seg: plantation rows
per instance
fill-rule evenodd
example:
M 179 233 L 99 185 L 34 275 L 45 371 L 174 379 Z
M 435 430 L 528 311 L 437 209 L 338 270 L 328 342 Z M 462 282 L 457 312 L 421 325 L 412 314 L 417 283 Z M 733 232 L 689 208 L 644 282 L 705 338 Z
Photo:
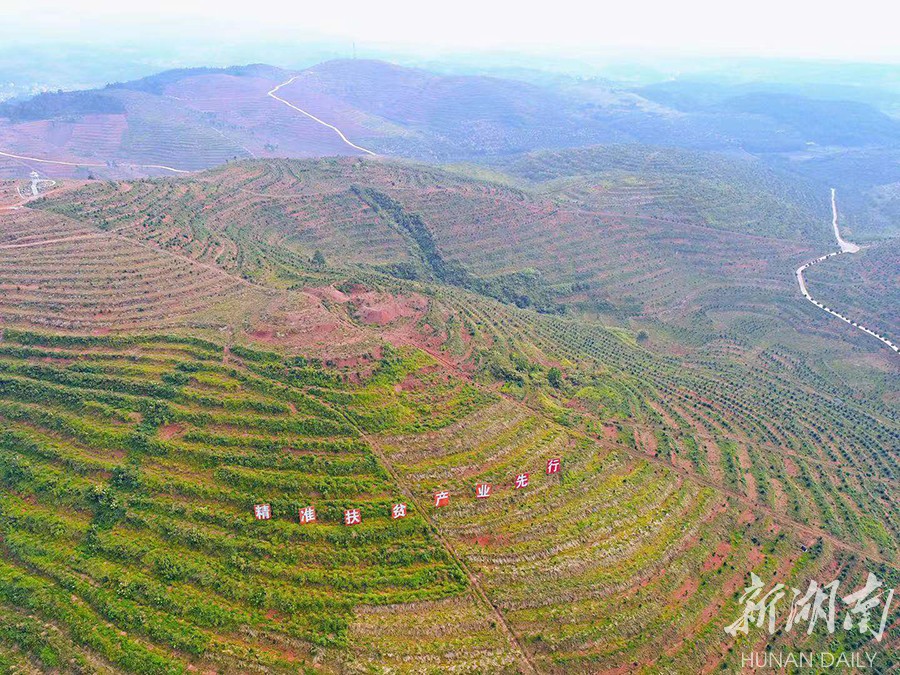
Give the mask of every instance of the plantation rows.
M 458 640 L 472 642 L 471 659 L 512 660 L 496 627 L 480 619 L 463 573 L 441 547 L 413 506 L 405 519 L 390 520 L 390 505 L 405 500 L 361 437 L 352 418 L 371 426 L 375 421 L 355 413 L 349 419 L 333 401 L 352 411 L 359 395 L 377 410 L 378 391 L 394 389 L 375 380 L 358 393 L 342 390 L 339 377 L 303 362 L 236 347 L 228 354 L 213 344 L 187 338 L 51 338 L 7 329 L 0 345 L 0 531 L 0 654 L 12 662 L 72 671 L 182 672 L 188 665 L 234 672 L 295 672 L 323 660 L 328 671 L 338 663 L 360 670 L 387 649 L 442 656 Z M 409 634 L 391 643 L 396 618 L 380 614 L 376 607 L 399 604 L 412 621 L 424 621 L 432 604 L 459 629 L 443 629 L 444 642 Z M 361 508 L 363 524 L 350 529 L 340 524 L 344 508 Z M 301 526 L 297 509 L 315 503 L 321 522 Z M 270 502 L 273 520 L 258 523 L 253 516 L 253 504 Z M 400 401 L 384 401 L 383 410 L 401 410 Z M 33 631 L 14 630 L 26 618 Z M 447 392 L 462 402 L 460 389 Z
M 129 125 L 124 115 L 112 115 L 95 114 L 83 116 L 76 124 L 72 124 L 69 135 L 65 143 L 65 152 L 73 157 L 86 159 L 90 163 L 103 163 L 112 158 L 116 157 L 126 129 Z M 56 150 L 51 156 L 59 156 L 59 147 Z
M 121 185 L 88 186 L 76 194 L 47 202 L 45 207 L 106 229 L 111 229 L 152 242 L 171 251 L 217 265 L 228 271 L 265 281 L 296 280 L 298 269 L 307 265 L 313 251 L 322 250 L 328 260 L 386 265 L 409 259 L 404 240 L 362 201 L 349 190 L 312 196 L 278 193 L 276 187 L 251 185 L 239 188 L 217 182 L 181 181 L 145 181 Z M 258 189 L 273 191 L 269 197 Z M 279 260 L 293 255 L 295 260 Z
M 752 158 L 634 145 L 610 145 L 596 147 L 537 152 L 500 163 L 501 167 L 511 174 L 525 179 L 549 193 L 566 196 L 606 211 L 686 222 L 749 234 L 805 240 L 825 240 L 828 236 L 828 214 L 827 193 L 793 175 L 781 175 Z
M 172 251 L 212 263 L 257 281 L 290 286 L 308 272 L 308 259 L 317 248 L 331 264 L 367 264 L 400 276 L 414 276 L 419 251 L 387 214 L 365 202 L 354 185 L 388 195 L 407 214 L 420 218 L 443 259 L 491 281 L 529 269 L 538 270 L 538 280 L 571 306 L 626 316 L 636 314 L 676 321 L 684 313 L 671 310 L 714 300 L 740 283 L 745 297 L 775 292 L 793 293 L 793 281 L 788 272 L 796 257 L 807 254 L 805 247 L 784 245 L 776 252 L 767 239 L 729 234 L 671 222 L 603 215 L 582 206 L 566 207 L 525 192 L 457 176 L 435 169 L 345 159 L 341 160 L 244 162 L 211 171 L 196 180 L 145 181 L 116 185 L 97 185 L 41 202 L 41 207 L 153 242 Z
M 772 348 L 760 354 L 758 361 L 746 362 L 742 348 L 738 355 L 702 351 L 690 369 L 683 368 L 685 358 L 668 360 L 646 354 L 611 331 L 588 329 L 578 321 L 541 319 L 528 314 L 465 301 L 466 323 L 476 331 L 475 345 L 488 363 L 503 364 L 502 353 L 518 352 L 536 359 L 564 359 L 582 381 L 586 372 L 611 370 L 601 391 L 591 387 L 570 389 L 559 402 L 567 406 L 554 413 L 571 424 L 576 418 L 597 419 L 620 429 L 629 448 L 659 457 L 800 522 L 820 526 L 845 540 L 895 559 L 900 541 L 897 494 L 896 448 L 900 446 L 900 432 L 893 411 L 883 404 L 859 405 L 849 388 L 824 378 L 808 366 L 803 356 Z M 515 364 L 503 366 L 500 375 L 510 381 Z M 822 405 L 822 397 L 843 402 L 839 405 Z
M 782 344 L 799 336 L 791 324 L 808 320 L 790 277 L 795 260 L 809 254 L 805 247 L 785 245 L 776 253 L 768 240 L 655 221 L 598 220 L 589 211 L 566 209 L 522 191 L 424 169 L 346 159 L 316 161 L 233 164 L 208 173 L 201 181 L 146 181 L 116 186 L 95 186 L 76 194 L 72 203 L 47 199 L 45 207 L 93 220 L 101 227 L 118 228 L 177 251 L 273 285 L 313 283 L 315 273 L 291 243 L 306 251 L 319 246 L 343 263 L 370 254 L 385 261 L 400 260 L 405 244 L 396 230 L 347 186 L 376 185 L 408 214 L 420 214 L 444 260 L 458 260 L 485 276 L 534 266 L 577 306 L 585 298 L 616 297 L 619 311 L 640 312 L 661 330 L 692 349 L 690 370 L 681 366 L 685 358 L 658 358 L 613 336 L 571 320 L 536 320 L 513 311 L 452 300 L 451 312 L 464 316 L 475 341 L 474 349 L 456 347 L 459 353 L 529 351 L 578 362 L 589 360 L 611 367 L 634 379 L 629 398 L 638 402 L 637 421 L 660 431 L 635 436 L 634 448 L 668 458 L 724 486 L 854 542 L 892 556 L 900 539 L 893 491 L 898 433 L 893 411 L 875 398 L 858 404 L 853 389 L 839 384 L 798 354 L 788 368 L 767 358 L 766 343 Z M 342 223 L 355 223 L 359 236 L 345 234 Z M 823 398 L 843 401 L 840 406 L 822 405 Z
M 266 264 L 261 267 L 251 260 L 246 263 L 264 282 L 273 281 L 271 290 L 243 280 L 203 260 L 192 260 L 182 249 L 149 244 L 125 231 L 107 231 L 67 216 L 24 208 L 5 217 L 0 254 L 0 317 L 9 324 L 102 332 L 131 329 L 188 328 L 210 337 L 237 330 L 263 339 L 274 338 L 288 345 L 302 345 L 305 351 L 336 357 L 346 355 L 356 358 L 378 348 L 376 338 L 339 319 L 314 298 L 304 293 L 287 292 L 276 288 L 328 282 L 327 272 L 299 271 L 310 263 L 288 249 L 259 242 L 249 253 Z M 238 259 L 247 258 L 242 248 Z
M 8 211 L 4 213 L 4 226 L 0 234 L 0 247 L 6 247 L 19 246 L 23 244 L 32 244 L 50 239 L 56 239 L 98 234 L 96 228 L 91 225 L 78 220 L 56 217 L 55 215 L 22 209 L 14 211 Z M 2 250 L 12 250 L 7 248 Z
M 829 259 L 827 264 L 811 266 L 805 273 L 808 286 L 813 297 L 851 319 L 883 333 L 890 339 L 900 336 L 900 318 L 896 309 L 900 300 L 900 287 L 897 276 L 897 262 L 900 257 L 900 245 L 897 240 L 889 240 L 865 249 L 857 255 L 842 255 Z
M 651 377 L 658 394 L 656 398 L 663 400 L 688 423 L 688 428 L 714 438 L 729 437 L 745 438 L 752 442 L 752 451 L 746 455 L 757 459 L 758 466 L 742 465 L 743 471 L 783 484 L 785 492 L 801 494 L 807 510 L 798 507 L 795 514 L 802 522 L 818 523 L 842 536 L 872 543 L 891 558 L 896 556 L 900 539 L 896 492 L 896 451 L 900 434 L 896 424 L 886 424 L 861 407 L 848 402 L 842 406 L 823 406 L 821 397 L 797 387 L 797 380 L 780 382 L 766 373 L 728 368 L 728 361 L 716 361 L 716 373 L 699 371 L 688 374 L 672 364 L 667 368 L 644 363 L 629 369 L 627 361 L 620 365 L 635 376 Z M 780 469 L 786 453 L 796 455 L 799 475 L 786 468 Z M 599 346 L 592 340 L 582 345 L 582 349 Z M 827 478 L 819 473 L 820 466 L 829 467 Z
M 125 239 L 97 231 L 87 232 L 72 220 L 41 212 L 23 210 L 14 214 L 4 229 L 10 248 L 0 248 L 0 314 L 6 321 L 67 328 L 92 328 L 171 325 L 187 316 L 208 311 L 218 305 L 225 311 L 233 304 L 242 305 L 265 297 L 265 293 L 245 287 L 236 279 L 224 273 Z
M 117 155 L 117 159 L 143 165 L 162 165 L 185 171 L 198 170 L 240 157 L 246 157 L 250 154 L 240 146 L 201 121 L 198 115 L 185 115 L 173 106 L 160 106 L 145 99 L 134 103 Z
M 856 579 L 861 570 L 851 558 L 836 564 L 831 551 L 818 546 L 806 553 L 799 540 L 770 522 L 741 511 L 742 507 L 710 490 L 679 480 L 670 472 L 576 435 L 507 401 L 473 413 L 448 428 L 424 434 L 383 435 L 378 442 L 399 474 L 418 492 L 447 486 L 455 496 L 448 506 L 435 511 L 433 518 L 454 548 L 478 576 L 492 602 L 500 608 L 540 672 L 604 672 L 632 664 L 630 670 L 683 672 L 685 663 L 723 664 L 723 670 L 738 669 L 739 650 L 727 640 L 721 628 L 733 620 L 731 596 L 742 588 L 750 570 L 785 581 L 829 574 L 834 564 Z M 501 484 L 514 468 L 528 468 L 541 473 L 546 459 L 562 456 L 562 472 L 536 480 L 527 490 L 508 490 L 478 500 L 472 487 L 475 482 Z
M 721 630 L 737 607 L 728 599 L 745 585 L 749 570 L 801 586 L 811 578 L 857 580 L 865 573 L 859 562 L 824 543 L 794 535 L 737 502 L 629 455 L 628 450 L 673 454 L 720 482 L 778 507 L 782 488 L 814 521 L 822 516 L 819 496 L 808 496 L 809 484 L 827 486 L 828 474 L 811 461 L 783 458 L 783 477 L 769 472 L 761 444 L 728 440 L 742 437 L 743 417 L 692 406 L 693 397 L 651 394 L 646 375 L 660 380 L 659 365 L 646 358 L 636 378 L 622 368 L 579 398 L 620 429 L 613 443 L 593 441 L 464 382 L 439 376 L 422 352 L 388 350 L 371 376 L 354 388 L 303 360 L 235 347 L 228 352 L 194 339 L 48 338 L 8 330 L 0 348 L 0 425 L 14 461 L 0 476 L 10 495 L 0 507 L 5 525 L 1 556 L 11 589 L 0 629 L 38 614 L 51 632 L 0 631 L 9 663 L 37 653 L 42 663 L 111 661 L 119 670 L 176 670 L 187 662 L 243 672 L 249 663 L 271 671 L 296 669 L 298 662 L 342 663 L 352 672 L 376 663 L 416 672 L 451 662 L 474 671 L 514 669 L 517 659 L 484 606 L 466 591 L 465 579 L 413 509 L 408 518 L 393 522 L 388 513 L 404 488 L 425 501 L 439 488 L 452 491 L 451 504 L 428 514 L 484 587 L 541 670 L 591 672 L 636 662 L 651 672 L 689 662 L 733 662 L 740 650 Z M 501 325 L 509 341 L 542 338 L 529 315 L 470 301 L 464 324 L 479 330 Z M 518 470 L 539 474 L 550 457 L 562 457 L 563 473 L 535 480 L 528 490 L 501 490 L 487 500 L 475 500 L 475 482 L 505 485 Z M 372 433 L 402 480 L 395 486 L 356 431 Z M 609 363 L 633 353 L 614 333 L 594 333 Z M 297 523 L 298 509 L 315 502 L 321 521 L 312 526 Z M 79 598 L 79 616 L 51 603 L 61 592 Z M 252 505 L 270 502 L 275 518 L 263 524 L 253 520 Z M 362 526 L 340 526 L 343 509 L 362 507 Z M 90 631 L 77 622 L 102 626 L 104 618 L 126 633 Z M 791 355 L 772 352 L 771 358 L 788 365 Z
M 788 270 L 795 257 L 806 251 L 805 247 L 785 244 L 774 251 L 771 242 L 759 237 L 747 237 L 655 220 L 613 217 L 582 207 L 563 207 L 530 194 L 481 182 L 445 177 L 438 187 L 424 187 L 391 175 L 389 183 L 365 164 L 368 180 L 384 185 L 384 192 L 397 201 L 407 213 L 420 215 L 445 259 L 459 262 L 474 273 L 489 277 L 532 268 L 574 306 L 657 316 L 670 317 L 670 307 L 692 307 L 693 296 L 714 297 L 741 282 L 748 296 L 775 291 L 790 293 L 794 286 Z M 420 183 L 429 177 L 420 175 Z

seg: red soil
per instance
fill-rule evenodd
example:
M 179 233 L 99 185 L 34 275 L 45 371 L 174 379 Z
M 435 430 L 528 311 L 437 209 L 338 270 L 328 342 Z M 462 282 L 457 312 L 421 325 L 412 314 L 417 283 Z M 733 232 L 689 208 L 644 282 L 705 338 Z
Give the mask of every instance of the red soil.
M 732 548 L 730 543 L 726 542 L 721 542 L 716 549 L 707 559 L 703 564 L 702 569 L 705 572 L 718 569 L 723 565 Z
M 508 535 L 498 535 L 486 534 L 478 536 L 472 538 L 472 542 L 476 545 L 486 548 L 495 548 L 505 546 L 510 543 Z
M 426 298 L 416 294 L 408 296 L 397 296 L 374 293 L 354 293 L 351 297 L 352 301 L 356 307 L 359 318 L 364 323 L 382 326 L 390 324 L 402 318 L 410 318 L 420 316 L 427 310 L 428 302 Z
M 676 602 L 683 602 L 690 598 L 699 589 L 699 578 L 695 577 L 688 577 L 681 586 L 677 589 L 672 597 Z
M 163 440 L 168 440 L 183 432 L 185 428 L 183 424 L 174 423 L 172 424 L 163 425 L 159 430 L 159 437 Z

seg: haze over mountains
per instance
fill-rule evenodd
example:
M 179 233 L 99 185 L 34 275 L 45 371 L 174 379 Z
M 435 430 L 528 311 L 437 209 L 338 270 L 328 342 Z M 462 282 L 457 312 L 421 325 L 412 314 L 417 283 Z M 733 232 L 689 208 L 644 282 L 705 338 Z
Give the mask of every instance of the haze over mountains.
M 900 362 L 897 355 L 900 188 L 897 90 L 884 69 L 837 68 L 833 90 L 820 79 L 751 83 L 739 71 L 715 77 L 581 77 L 518 67 L 428 70 L 353 58 L 296 70 L 261 65 L 173 70 L 92 90 L 50 93 L 0 104 L 0 672 L 322 674 L 540 673 L 598 675 L 739 672 L 748 649 L 867 651 L 885 674 L 900 668 L 900 604 L 887 612 L 885 640 L 854 630 L 726 630 L 742 614 L 742 591 L 754 577 L 801 590 L 839 579 L 842 597 L 873 575 L 900 589 Z
M 0 105 L 0 153 L 68 163 L 56 165 L 0 156 L 0 177 L 21 177 L 29 166 L 49 176 L 108 177 L 173 174 L 174 170 L 193 171 L 236 159 L 367 154 L 353 145 L 381 155 L 442 162 L 485 162 L 542 149 L 631 144 L 651 145 L 756 157 L 777 180 L 803 190 L 823 190 L 833 183 L 841 188 L 850 232 L 874 236 L 896 229 L 896 171 L 900 157 L 900 121 L 865 102 L 822 99 L 745 86 L 717 87 L 702 83 L 675 81 L 632 89 L 609 82 L 552 79 L 538 84 L 479 75 L 446 75 L 369 60 L 336 60 L 293 73 L 266 65 L 176 70 L 96 90 L 52 93 Z M 600 164 L 589 170 L 600 173 L 609 169 Z M 277 97 L 267 95 L 278 86 Z

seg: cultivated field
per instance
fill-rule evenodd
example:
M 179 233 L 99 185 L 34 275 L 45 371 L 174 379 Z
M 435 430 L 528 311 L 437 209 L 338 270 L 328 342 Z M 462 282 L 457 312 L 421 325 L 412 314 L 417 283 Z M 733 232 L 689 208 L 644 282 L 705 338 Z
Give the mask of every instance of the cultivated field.
M 793 262 L 811 256 L 813 248 L 797 242 L 721 232 L 707 227 L 631 215 L 602 213 L 585 205 L 560 205 L 545 197 L 420 166 L 348 159 L 307 162 L 241 163 L 201 175 L 197 179 L 92 185 L 41 205 L 103 228 L 117 228 L 217 263 L 250 277 L 297 276 L 289 270 L 301 264 L 292 253 L 310 256 L 318 248 L 333 262 L 374 264 L 396 276 L 435 277 L 434 254 L 445 264 L 460 264 L 487 284 L 513 291 L 495 294 L 521 297 L 519 304 L 565 304 L 618 317 L 643 314 L 676 320 L 696 307 L 714 303 L 725 291 L 750 306 L 761 297 L 771 303 L 774 294 L 793 296 Z M 403 214 L 419 216 L 431 244 L 396 219 Z M 538 279 L 517 276 L 523 270 L 536 270 Z M 394 206 L 385 209 L 385 196 Z
M 741 502 L 632 455 L 621 437 L 597 443 L 538 417 L 521 407 L 507 402 L 476 412 L 445 430 L 422 435 L 385 436 L 379 442 L 404 480 L 423 492 L 450 489 L 452 505 L 435 511 L 435 522 L 474 573 L 519 636 L 539 672 L 712 672 L 716 667 L 733 672 L 739 668 L 739 649 L 722 630 L 735 619 L 731 598 L 744 587 L 750 571 L 785 581 L 828 576 L 835 570 L 854 578 L 861 571 L 857 558 L 783 524 Z M 517 491 L 512 484 L 518 471 L 530 470 L 530 487 Z M 476 499 L 475 483 L 490 483 L 495 491 L 489 499 Z M 546 462 L 561 457 L 563 468 L 559 474 L 544 476 Z
M 749 155 L 701 152 L 637 145 L 613 145 L 555 151 L 544 151 L 498 162 L 499 168 L 536 186 L 549 196 L 565 198 L 588 204 L 601 211 L 625 215 L 643 215 L 659 220 L 667 220 L 762 236 L 818 243 L 827 238 L 828 204 L 824 187 L 795 175 L 777 172 Z
M 406 519 L 392 520 L 391 505 L 408 500 L 334 401 L 342 396 L 341 373 L 320 370 L 304 361 L 178 337 L 100 338 L 53 337 L 7 330 L 0 346 L 0 481 L 5 489 L 0 502 L 0 658 L 6 667 L 74 672 L 173 673 L 194 670 L 229 672 L 367 671 L 389 647 L 410 669 L 449 661 L 466 670 L 501 670 L 516 659 L 506 637 L 486 618 L 458 565 L 435 537 L 411 501 Z M 360 508 L 362 525 L 343 526 L 343 509 Z M 272 520 L 254 521 L 253 504 L 270 503 Z M 318 522 L 299 524 L 299 508 L 315 506 Z M 402 618 L 436 627 L 411 633 Z
M 900 260 L 900 240 L 894 239 L 866 246 L 859 254 L 840 256 L 830 259 L 827 264 L 812 266 L 806 274 L 809 287 L 822 302 L 867 326 L 880 330 L 890 338 L 900 337 L 900 314 L 896 311 L 900 303 L 900 272 L 897 265 Z
M 78 221 L 31 210 L 21 210 L 4 217 L 4 229 L 0 238 L 0 314 L 7 323 L 26 323 L 78 330 L 172 326 L 204 310 L 236 304 L 264 301 L 266 294 L 215 268 L 201 266 L 134 241 L 104 232 Z
M 852 551 L 633 453 L 626 433 L 596 441 L 522 405 L 440 372 L 435 361 L 418 350 L 390 351 L 358 385 L 345 385 L 345 372 L 262 351 L 171 336 L 76 338 L 6 330 L 0 348 L 0 436 L 5 450 L 0 477 L 6 489 L 0 511 L 0 655 L 8 666 L 77 671 L 180 672 L 185 668 L 228 672 L 369 671 L 491 671 L 587 672 L 629 670 L 688 672 L 698 663 L 732 665 L 742 641 L 734 642 L 721 630 L 740 610 L 730 598 L 745 585 L 749 570 L 799 586 L 811 578 L 834 577 L 858 584 L 866 564 Z M 451 491 L 451 506 L 434 510 L 430 497 L 437 488 Z M 474 500 L 474 483 L 488 481 L 496 488 L 490 500 Z M 361 508 L 362 524 L 350 528 L 340 523 L 346 508 Z M 318 522 L 301 525 L 296 514 L 308 504 L 316 507 Z M 531 471 L 531 485 L 515 492 L 510 481 L 521 470 Z M 560 474 L 543 476 L 544 462 L 555 456 L 564 462 Z M 253 505 L 270 503 L 272 520 L 254 521 Z M 389 517 L 394 503 L 407 503 L 407 518 Z M 792 635 L 800 646 L 819 642 Z
M 38 615 L 47 633 L 0 632 L 8 662 L 47 670 L 73 659 L 85 669 L 139 671 L 138 662 L 158 664 L 159 670 L 414 672 L 689 672 L 737 669 L 741 651 L 769 641 L 763 632 L 736 641 L 722 630 L 741 612 L 737 600 L 750 574 L 805 588 L 812 579 L 859 585 L 869 569 L 896 587 L 900 555 L 899 428 L 893 355 L 835 325 L 797 294 L 792 270 L 819 250 L 801 241 L 727 231 L 683 219 L 601 211 L 587 200 L 553 200 L 539 190 L 406 163 L 348 158 L 310 161 L 247 161 L 186 178 L 70 183 L 0 220 L 0 314 L 6 329 L 0 350 L 0 428 L 15 463 L 0 476 L 8 487 L 1 557 L 12 589 L 0 596 L 12 627 Z M 878 645 L 856 635 L 777 635 L 775 645 L 879 649 L 887 662 L 897 650 L 896 636 Z M 341 511 L 358 503 L 364 511 L 362 526 L 340 526 Z M 300 526 L 296 510 L 314 500 L 322 522 Z M 275 519 L 256 523 L 251 506 L 271 502 Z M 387 509 L 401 499 L 412 515 L 394 523 Z M 831 286 L 853 298 L 849 270 Z M 475 500 L 475 483 L 492 483 L 493 497 Z M 434 509 L 433 493 L 448 489 L 450 505 Z M 29 333 L 10 326 L 53 328 L 59 335 Z M 562 460 L 561 473 L 544 474 L 550 458 Z M 525 470 L 531 483 L 516 491 L 512 481 Z M 880 260 L 878 248 L 850 258 Z M 891 266 L 866 265 L 872 279 Z

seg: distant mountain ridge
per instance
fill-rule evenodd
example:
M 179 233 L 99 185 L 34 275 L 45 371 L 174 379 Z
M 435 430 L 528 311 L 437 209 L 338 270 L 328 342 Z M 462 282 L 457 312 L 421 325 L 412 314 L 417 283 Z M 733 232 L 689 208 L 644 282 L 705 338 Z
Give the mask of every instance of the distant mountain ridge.
M 856 230 L 889 231 L 894 227 L 886 216 L 895 207 L 883 204 L 885 186 L 895 182 L 894 149 L 900 148 L 900 122 L 865 103 L 814 99 L 773 90 L 702 86 L 685 81 L 634 89 L 618 88 L 609 82 L 529 83 L 482 75 L 448 75 L 371 60 L 331 60 L 297 72 L 264 64 L 173 70 L 91 91 L 50 93 L 0 106 L 0 162 L 0 178 L 20 177 L 35 169 L 50 176 L 120 178 L 205 169 L 238 158 L 353 156 L 369 153 L 435 162 L 489 162 L 536 151 L 623 144 L 754 154 L 771 167 L 803 176 L 824 191 L 833 184 L 842 191 Z
M 184 68 L 168 70 L 142 78 L 125 82 L 118 82 L 107 85 L 106 89 L 125 89 L 141 91 L 159 95 L 163 95 L 167 86 L 185 78 L 209 75 L 227 75 L 239 77 L 257 77 L 276 80 L 289 77 L 288 71 L 277 67 L 264 64 L 248 64 L 250 65 L 224 67 L 220 68 L 208 67 Z

